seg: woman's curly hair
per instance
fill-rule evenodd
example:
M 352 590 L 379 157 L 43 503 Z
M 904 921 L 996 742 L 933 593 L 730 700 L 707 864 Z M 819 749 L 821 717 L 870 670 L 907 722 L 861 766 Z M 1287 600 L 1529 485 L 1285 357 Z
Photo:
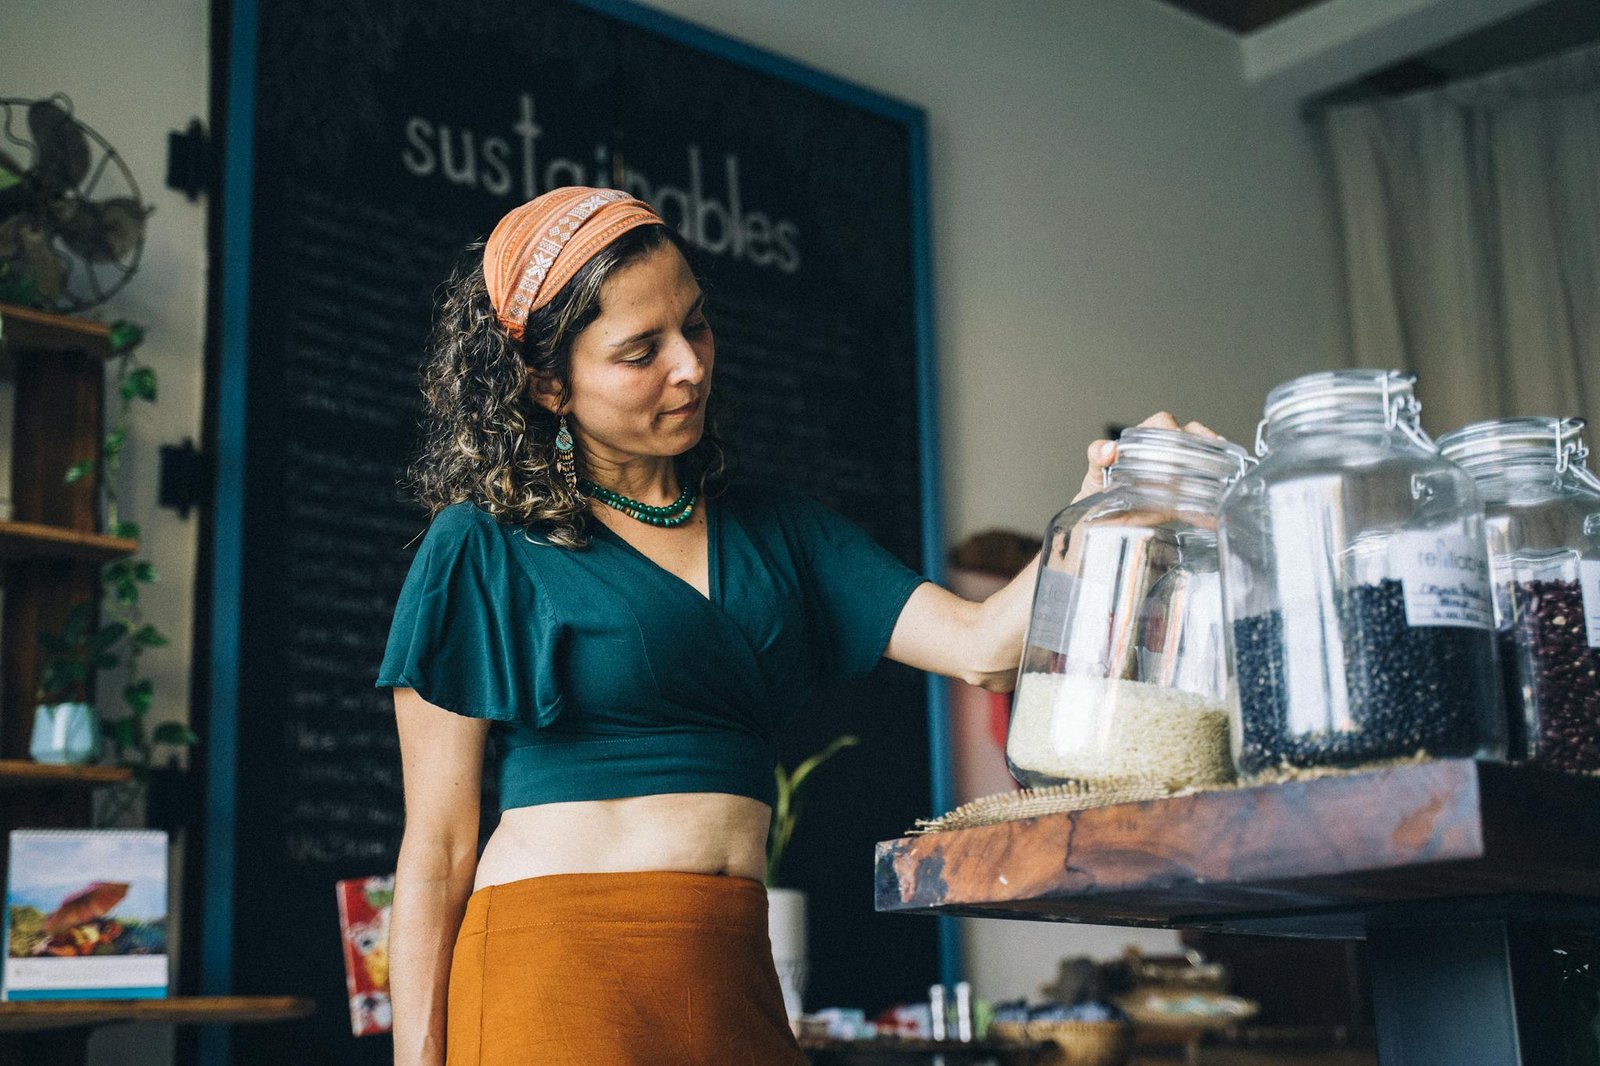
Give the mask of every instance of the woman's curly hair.
M 570 363 L 573 340 L 600 315 L 600 290 L 607 279 L 619 269 L 668 244 L 686 253 L 679 235 L 663 224 L 632 228 L 589 260 L 550 302 L 530 315 L 521 344 L 511 338 L 498 322 L 483 278 L 481 242 L 469 246 L 447 284 L 420 379 L 426 403 L 422 446 L 406 472 L 411 493 L 432 515 L 457 502 L 470 501 L 505 523 L 541 533 L 549 542 L 569 549 L 587 546 L 589 513 L 586 498 L 571 488 L 557 471 L 554 441 L 560 420 L 531 396 L 528 372 L 557 381 L 563 403 L 570 394 Z M 729 454 L 716 429 L 716 388 L 707 397 L 703 437 L 678 459 L 680 479 L 712 497 L 726 485 Z

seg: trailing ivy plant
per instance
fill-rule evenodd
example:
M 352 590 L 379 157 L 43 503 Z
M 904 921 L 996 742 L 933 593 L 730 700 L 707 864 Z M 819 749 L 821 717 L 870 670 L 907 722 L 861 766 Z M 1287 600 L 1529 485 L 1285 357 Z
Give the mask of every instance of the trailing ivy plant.
M 154 404 L 157 397 L 157 381 L 154 369 L 138 361 L 135 354 L 144 337 L 143 328 L 131 322 L 119 321 L 109 327 L 109 341 L 116 360 L 116 389 L 118 401 L 112 425 L 101 443 L 100 456 L 85 459 L 73 465 L 66 473 L 65 483 L 72 484 L 92 474 L 98 464 L 102 474 L 102 495 L 105 508 L 105 524 L 109 535 L 136 539 L 140 533 L 137 525 L 120 521 L 118 477 L 133 404 L 140 401 Z
M 98 820 L 108 825 L 120 818 L 146 783 L 158 749 L 186 748 L 198 742 L 198 736 L 184 724 L 167 721 L 150 730 L 147 720 L 154 702 L 154 682 L 142 672 L 141 659 L 146 651 L 168 645 L 168 638 L 142 617 L 141 588 L 159 580 L 154 566 L 147 560 L 125 557 L 102 568 L 103 599 L 111 617 L 94 628 L 95 604 L 79 604 L 70 612 L 62 632 L 40 635 L 43 652 L 39 697 L 43 702 L 82 686 L 94 671 L 121 671 L 121 694 L 127 712 L 113 716 L 101 705 L 101 727 L 112 763 L 134 769 L 133 788 L 121 790 Z M 110 327 L 110 341 L 115 361 L 116 408 L 98 456 L 75 463 L 64 476 L 67 484 L 77 483 L 100 469 L 105 526 L 109 535 L 138 540 L 140 526 L 122 517 L 118 485 L 132 408 L 137 403 L 153 403 L 158 396 L 155 370 L 140 362 L 135 353 L 145 334 L 138 325 L 121 320 Z

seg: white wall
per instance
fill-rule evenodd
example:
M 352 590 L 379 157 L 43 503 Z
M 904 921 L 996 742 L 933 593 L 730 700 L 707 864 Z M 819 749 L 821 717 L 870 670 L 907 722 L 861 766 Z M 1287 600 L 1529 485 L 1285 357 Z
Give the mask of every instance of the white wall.
M 136 404 L 125 455 L 121 498 L 124 517 L 143 525 L 143 557 L 153 562 L 161 580 L 142 594 L 146 618 L 168 635 L 172 645 L 146 654 L 142 663 L 157 692 L 151 721 L 188 719 L 196 538 L 194 511 L 187 520 L 156 506 L 159 445 L 200 435 L 205 273 L 205 206 L 165 188 L 167 132 L 185 127 L 191 117 L 207 117 L 209 69 L 209 4 L 204 0 L 73 0 L 6 0 L 5 30 L 0 33 L 0 97 L 42 97 L 61 90 L 71 97 L 77 116 L 107 139 L 127 162 L 146 202 L 155 205 L 139 272 L 118 295 L 90 315 L 107 320 L 130 318 L 148 329 L 141 357 L 156 370 L 160 392 L 156 405 Z M 158 1026 L 102 1028 L 93 1040 L 96 1062 L 156 1063 L 167 1059 L 168 1031 Z M 9 433 L 1 448 L 9 452 Z

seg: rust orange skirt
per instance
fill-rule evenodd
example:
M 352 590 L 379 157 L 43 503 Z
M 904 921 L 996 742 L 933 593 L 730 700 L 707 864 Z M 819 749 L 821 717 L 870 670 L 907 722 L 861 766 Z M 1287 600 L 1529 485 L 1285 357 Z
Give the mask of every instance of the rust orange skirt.
M 451 1066 L 803 1066 L 808 1062 L 789 1029 L 767 933 L 767 897 L 762 883 L 747 878 L 674 872 L 552 874 L 484 888 L 471 895 L 453 953 L 447 1014 L 447 1062 Z

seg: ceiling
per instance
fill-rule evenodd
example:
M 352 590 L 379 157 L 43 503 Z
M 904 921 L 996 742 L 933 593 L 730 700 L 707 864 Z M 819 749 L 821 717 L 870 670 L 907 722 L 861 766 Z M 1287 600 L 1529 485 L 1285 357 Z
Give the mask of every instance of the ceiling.
M 1547 0 L 1516 15 L 1412 57 L 1330 93 L 1323 103 L 1404 93 L 1533 61 L 1600 39 L 1600 4 L 1592 0 Z M 1323 0 L 1165 0 L 1167 4 L 1239 34 L 1246 34 L 1318 4 Z
M 1535 61 L 1600 40 L 1600 5 L 1593 0 L 1550 0 L 1517 15 L 1441 45 L 1366 76 L 1359 81 L 1329 93 L 1318 102 L 1324 105 L 1409 93 Z
M 1172 5 L 1213 23 L 1239 33 L 1248 33 L 1317 3 L 1321 0 L 1166 0 Z
M 1417 59 L 1440 74 L 1440 80 L 1452 80 L 1482 74 L 1502 67 L 1519 65 L 1600 39 L 1600 5 L 1593 0 L 1550 0 L 1501 22 L 1440 46 Z

